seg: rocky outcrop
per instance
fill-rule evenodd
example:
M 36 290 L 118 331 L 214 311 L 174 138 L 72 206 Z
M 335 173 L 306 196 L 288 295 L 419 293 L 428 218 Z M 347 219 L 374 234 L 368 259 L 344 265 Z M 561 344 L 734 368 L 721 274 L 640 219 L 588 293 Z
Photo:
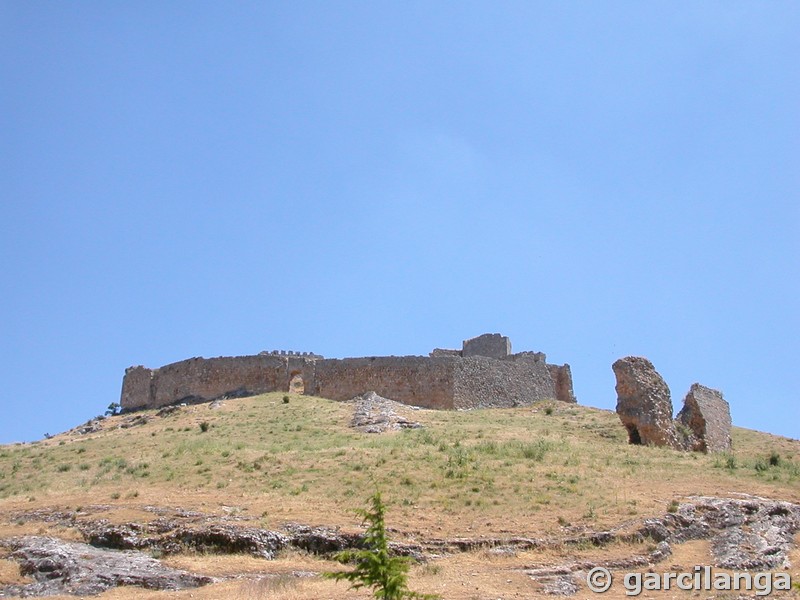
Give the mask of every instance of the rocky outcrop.
M 616 379 L 617 402 L 616 411 L 628 432 L 630 443 L 660 446 L 677 447 L 677 438 L 673 423 L 673 412 L 670 391 L 665 381 L 656 371 L 652 363 L 646 358 L 629 356 L 616 361 L 612 366 Z
M 673 544 L 702 539 L 710 539 L 714 566 L 729 569 L 769 570 L 789 567 L 789 552 L 793 546 L 793 537 L 800 529 L 800 504 L 755 497 L 733 498 L 695 497 L 679 505 L 676 511 L 659 518 L 645 521 L 640 533 L 658 542 L 664 541 Z
M 337 528 L 325 527 L 314 527 L 293 523 L 286 524 L 284 533 L 252 527 L 216 523 L 200 525 L 190 525 L 167 519 L 154 521 L 148 524 L 131 523 L 115 524 L 102 520 L 81 522 L 78 527 L 86 540 L 93 546 L 117 550 L 135 550 L 157 552 L 164 555 L 177 554 L 188 550 L 221 554 L 247 554 L 254 557 L 273 560 L 280 551 L 290 548 L 325 556 L 347 549 L 362 549 L 364 542 L 363 533 L 341 531 Z M 395 554 L 412 557 L 418 560 L 425 560 L 421 545 L 391 542 L 390 547 Z
M 173 554 L 182 552 L 188 549 L 200 552 L 212 552 L 224 554 L 247 554 L 258 558 L 273 559 L 279 551 L 289 546 L 291 541 L 289 537 L 281 533 L 250 527 L 245 527 L 222 524 L 214 524 L 203 526 L 188 526 L 164 521 L 143 525 L 135 523 L 121 524 L 111 524 L 104 520 L 81 523 L 80 528 L 86 540 L 93 546 L 122 550 L 155 550 L 163 554 Z
M 363 548 L 363 533 L 288 523 L 282 533 L 226 523 L 205 523 L 213 516 L 183 511 L 145 524 L 112 524 L 105 520 L 75 522 L 75 514 L 61 511 L 31 511 L 17 514 L 15 518 L 69 524 L 80 529 L 93 546 L 40 537 L 17 538 L 4 542 L 12 551 L 11 558 L 20 562 L 22 574 L 34 577 L 35 583 L 0 588 L 0 597 L 62 594 L 94 595 L 117 585 L 136 585 L 153 589 L 178 589 L 211 583 L 212 579 L 166 568 L 157 561 L 135 550 L 118 551 L 107 548 L 141 549 L 151 552 L 181 552 L 187 549 L 223 553 L 245 553 L 271 559 L 280 549 L 293 548 L 324 556 L 346 549 Z M 615 529 L 574 533 L 540 539 L 521 537 L 430 538 L 391 544 L 392 553 L 423 560 L 444 554 L 483 550 L 503 557 L 525 551 L 594 546 L 599 548 L 614 544 L 630 544 L 634 552 L 627 556 L 616 551 L 611 559 L 576 559 L 560 564 L 528 565 L 521 569 L 549 594 L 572 595 L 580 588 L 586 572 L 598 565 L 612 570 L 644 569 L 668 559 L 675 545 L 695 540 L 708 540 L 711 553 L 707 564 L 720 569 L 760 571 L 790 569 L 791 552 L 796 546 L 795 537 L 800 530 L 800 504 L 742 495 L 731 498 L 694 496 L 675 506 L 673 512 L 635 524 L 628 522 Z
M 229 554 L 248 554 L 258 558 L 274 559 L 277 553 L 289 544 L 289 539 L 281 533 L 250 527 L 236 527 L 225 525 L 213 525 L 202 529 L 182 529 L 162 539 L 162 546 L 166 552 L 173 553 L 181 552 L 188 548 L 201 552 L 213 552 Z
M 292 546 L 311 554 L 322 555 L 330 555 L 346 549 L 359 548 L 363 547 L 363 536 L 359 533 L 345 533 L 335 528 L 323 527 L 314 527 L 290 522 L 286 527 Z
M 366 433 L 381 433 L 411 428 L 418 428 L 422 426 L 417 422 L 411 421 L 398 413 L 397 411 L 408 407 L 378 395 L 375 391 L 370 391 L 351 400 L 355 405 L 353 417 L 351 421 L 351 427 Z
M 19 562 L 21 575 L 33 577 L 34 583 L 0 588 L 0 597 L 19 597 L 46 596 L 62 594 L 85 595 L 97 595 L 111 588 L 123 585 L 137 586 L 155 590 L 179 590 L 201 586 L 213 582 L 211 578 L 192 574 L 164 566 L 157 560 L 135 551 L 116 551 L 97 548 L 86 544 L 62 541 L 51 537 L 29 536 L 10 540 L 5 543 L 13 550 L 11 558 Z
M 691 387 L 684 400 L 684 405 L 676 420 L 690 431 L 692 435 L 692 450 L 704 452 L 722 452 L 731 450 L 731 420 L 729 404 L 724 400 L 720 391 L 695 383 Z
M 508 537 L 448 538 L 419 539 L 412 543 L 391 543 L 395 553 L 422 559 L 427 556 L 495 548 L 511 552 L 590 545 L 600 547 L 615 543 L 640 543 L 648 539 L 657 545 L 650 553 L 625 558 L 615 563 L 601 563 L 605 566 L 640 566 L 660 562 L 671 554 L 671 546 L 693 540 L 710 540 L 713 553 L 713 566 L 735 569 L 771 569 L 787 567 L 794 537 L 800 530 L 800 504 L 743 495 L 733 498 L 693 496 L 662 516 L 645 520 L 633 531 L 628 524 L 618 529 L 574 532 L 569 535 L 549 538 Z M 186 523 L 184 519 L 208 521 L 212 516 L 192 513 L 184 516 L 163 517 L 146 524 L 113 524 L 103 519 L 75 522 L 73 513 L 32 511 L 16 514 L 14 518 L 23 521 L 34 520 L 76 526 L 91 545 L 105 548 L 148 550 L 166 554 L 182 552 L 187 549 L 225 554 L 236 553 L 271 559 L 281 550 L 295 548 L 314 554 L 327 555 L 346 549 L 362 548 L 364 534 L 327 527 L 314 527 L 293 523 L 286 524 L 282 532 L 225 523 Z
M 672 553 L 672 546 L 694 540 L 709 540 L 711 549 L 710 567 L 740 571 L 764 571 L 790 568 L 789 553 L 794 546 L 793 538 L 800 529 L 800 505 L 756 497 L 730 498 L 708 497 L 693 497 L 678 506 L 676 511 L 657 518 L 646 520 L 636 533 L 625 535 L 609 533 L 605 536 L 597 535 L 605 544 L 614 541 L 655 541 L 655 548 L 650 553 L 603 561 L 573 561 L 556 565 L 532 566 L 522 570 L 540 585 L 543 594 L 572 596 L 579 590 L 575 584 L 577 580 L 585 581 L 586 573 L 597 566 L 613 570 L 639 570 L 666 560 Z

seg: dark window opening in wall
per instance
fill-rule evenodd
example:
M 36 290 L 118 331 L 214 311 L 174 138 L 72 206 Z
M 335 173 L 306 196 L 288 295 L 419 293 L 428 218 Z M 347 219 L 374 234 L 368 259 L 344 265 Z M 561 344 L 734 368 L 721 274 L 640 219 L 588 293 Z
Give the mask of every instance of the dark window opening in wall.
M 641 445 L 642 441 L 639 433 L 637 428 L 633 425 L 626 425 L 629 436 L 629 443 L 635 445 Z
M 289 392 L 299 394 L 304 394 L 305 390 L 304 381 L 302 375 L 299 371 L 293 371 L 290 377 L 289 388 Z

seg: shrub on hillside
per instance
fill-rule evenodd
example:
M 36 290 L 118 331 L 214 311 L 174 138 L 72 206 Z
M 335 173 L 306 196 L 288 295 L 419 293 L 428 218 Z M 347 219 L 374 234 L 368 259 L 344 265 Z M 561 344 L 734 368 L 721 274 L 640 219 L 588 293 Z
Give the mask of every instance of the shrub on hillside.
M 407 580 L 410 559 L 406 557 L 390 556 L 385 526 L 385 509 L 379 490 L 369 499 L 369 508 L 356 511 L 368 526 L 364 540 L 364 550 L 346 550 L 335 555 L 335 560 L 345 564 L 355 562 L 355 569 L 351 571 L 327 572 L 322 576 L 338 581 L 343 580 L 351 581 L 351 588 L 358 589 L 364 587 L 372 588 L 374 597 L 381 600 L 398 600 L 411 599 L 434 600 L 440 596 L 413 592 L 408 589 Z

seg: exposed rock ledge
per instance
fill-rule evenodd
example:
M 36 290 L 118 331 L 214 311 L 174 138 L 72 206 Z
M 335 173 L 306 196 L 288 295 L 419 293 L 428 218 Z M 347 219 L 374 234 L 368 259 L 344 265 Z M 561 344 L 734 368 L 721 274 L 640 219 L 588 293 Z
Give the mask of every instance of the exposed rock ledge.
M 614 569 L 630 569 L 660 562 L 671 554 L 671 546 L 692 540 L 710 540 L 711 549 L 710 566 L 738 571 L 786 569 L 790 567 L 788 554 L 793 546 L 793 537 L 800 529 L 800 505 L 750 496 L 740 498 L 692 497 L 690 501 L 679 505 L 676 511 L 659 518 L 646 520 L 635 535 L 659 543 L 650 555 L 633 557 L 612 562 L 578 562 L 527 568 L 525 572 L 541 584 L 543 592 L 558 595 L 572 595 L 578 592 L 577 575 L 598 566 Z
M 680 505 L 675 513 L 670 513 L 659 519 L 646 520 L 642 532 L 657 541 L 665 541 L 671 544 L 701 539 L 710 539 L 714 566 L 736 570 L 763 570 L 789 568 L 788 552 L 793 547 L 793 537 L 800 529 L 800 505 L 786 502 L 749 496 L 737 499 L 709 497 L 692 497 L 691 501 Z
M 0 541 L 14 550 L 11 557 L 21 563 L 22 574 L 33 575 L 37 582 L 26 586 L 12 586 L 0 589 L 0 597 L 49 595 L 53 593 L 94 594 L 118 585 L 135 585 L 155 589 L 178 589 L 210 583 L 210 578 L 169 569 L 135 549 L 169 553 L 192 549 L 226 553 L 246 553 L 268 559 L 283 549 L 294 548 L 321 555 L 364 545 L 362 534 L 341 532 L 336 529 L 290 524 L 281 532 L 224 523 L 180 523 L 181 517 L 206 518 L 198 513 L 176 515 L 177 520 L 162 517 L 148 524 L 111 524 L 104 520 L 76 521 L 74 513 L 33 511 L 17 514 L 16 518 L 24 520 L 44 520 L 78 528 L 91 545 L 62 542 L 51 538 L 31 537 Z M 676 511 L 657 518 L 645 520 L 638 529 L 598 531 L 578 535 L 541 539 L 523 537 L 426 539 L 413 543 L 392 543 L 393 552 L 423 560 L 446 553 L 487 549 L 494 553 L 514 554 L 518 551 L 542 549 L 589 543 L 601 547 L 613 542 L 639 542 L 649 540 L 655 544 L 650 553 L 609 561 L 581 561 L 552 565 L 529 565 L 521 569 L 540 584 L 545 593 L 568 595 L 578 592 L 579 574 L 599 565 L 612 569 L 630 569 L 656 564 L 670 556 L 674 544 L 703 539 L 710 540 L 712 554 L 708 566 L 736 570 L 765 570 L 787 568 L 794 535 L 800 530 L 800 504 L 743 495 L 737 498 L 693 497 L 678 506 Z
M 192 588 L 211 583 L 213 579 L 166 567 L 158 561 L 139 552 L 105 550 L 81 543 L 67 542 L 48 537 L 26 536 L 5 541 L 13 551 L 11 558 L 19 561 L 21 574 L 34 577 L 35 583 L 0 588 L 0 597 L 31 597 L 61 594 L 86 595 L 96 595 L 116 586 L 130 585 L 159 590 L 177 590 Z

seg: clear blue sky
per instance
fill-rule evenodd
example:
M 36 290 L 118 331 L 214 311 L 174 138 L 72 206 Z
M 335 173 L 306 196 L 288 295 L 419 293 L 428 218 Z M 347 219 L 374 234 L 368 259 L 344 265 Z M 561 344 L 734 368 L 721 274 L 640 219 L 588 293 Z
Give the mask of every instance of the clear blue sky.
M 0 350 L 1 442 L 36 439 L 78 425 L 118 400 L 123 372 L 128 365 L 158 366 L 193 356 L 252 354 L 269 348 L 313 351 L 331 357 L 424 353 L 488 331 L 510 335 L 515 350 L 544 350 L 550 362 L 570 362 L 580 403 L 614 409 L 613 360 L 629 354 L 648 356 L 669 383 L 676 409 L 694 381 L 723 390 L 737 425 L 800 438 L 800 268 L 800 4 L 793 2 L 414 2 L 53 2 L 1 0 L 0 5 L 0 257 L 2 272 Z

